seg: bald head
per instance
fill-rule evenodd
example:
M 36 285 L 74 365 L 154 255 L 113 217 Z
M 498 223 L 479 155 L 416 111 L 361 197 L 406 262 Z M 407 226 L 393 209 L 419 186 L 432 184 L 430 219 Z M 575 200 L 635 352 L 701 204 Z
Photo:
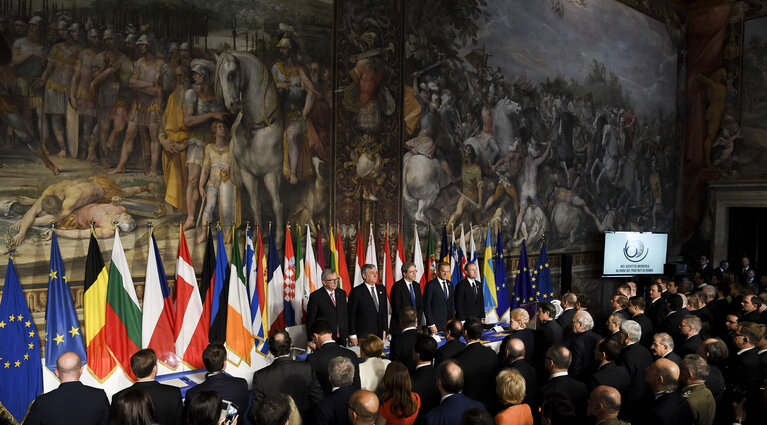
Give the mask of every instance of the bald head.
M 598 422 L 604 419 L 617 417 L 621 406 L 621 395 L 615 388 L 603 385 L 595 388 L 592 392 L 588 401 L 588 411 L 589 415 L 596 417 Z
M 441 362 L 437 369 L 437 385 L 442 396 L 461 392 L 463 389 L 464 380 L 463 371 L 460 365 L 455 360 L 448 360 Z
M 509 360 L 515 360 L 520 358 L 524 358 L 525 354 L 525 346 L 523 341 L 514 337 L 513 339 L 509 340 L 507 347 L 507 351 Z
M 66 352 L 60 356 L 57 360 L 55 373 L 59 378 L 61 382 L 79 381 L 82 370 L 81 358 L 77 353 L 71 352 Z
M 646 383 L 650 386 L 654 393 L 665 390 L 673 390 L 677 389 L 680 370 L 677 364 L 672 361 L 665 358 L 662 358 L 655 361 L 647 370 Z
M 351 397 L 349 401 L 350 410 L 349 417 L 353 424 L 372 424 L 375 422 L 379 408 L 379 401 L 377 397 L 373 392 L 366 390 L 357 390 Z

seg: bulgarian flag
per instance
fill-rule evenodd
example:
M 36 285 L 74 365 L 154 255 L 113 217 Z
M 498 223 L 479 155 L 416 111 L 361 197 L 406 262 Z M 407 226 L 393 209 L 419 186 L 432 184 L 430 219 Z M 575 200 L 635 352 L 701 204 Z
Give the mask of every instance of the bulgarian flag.
M 339 232 L 336 236 L 336 247 L 338 251 L 337 260 L 338 258 L 337 266 L 335 270 L 338 276 L 341 280 L 342 287 L 346 294 L 348 299 L 352 286 L 352 282 L 350 280 L 347 266 L 346 259 L 344 252 L 341 237 Z
M 234 226 L 232 232 L 232 259 L 230 267 L 230 276 L 228 292 L 228 299 L 226 321 L 226 343 L 229 353 L 250 365 L 250 354 L 254 344 L 251 319 L 250 306 L 243 268 L 238 249 L 237 239 Z M 233 364 L 239 365 L 239 361 Z
M 173 302 L 158 247 L 152 230 L 150 228 L 150 240 L 146 270 L 145 286 L 142 327 L 142 347 L 153 349 L 161 361 L 168 364 L 170 359 L 169 355 L 175 352 L 175 341 L 174 334 L 175 312 Z M 169 367 L 175 368 L 175 365 L 170 364 Z
M 401 232 L 398 230 L 397 248 L 394 266 L 394 281 L 400 281 L 403 277 L 402 270 L 405 260 L 405 256 L 402 241 Z
M 182 225 L 180 227 L 180 239 L 178 249 L 176 268 L 176 297 L 175 340 L 176 354 L 181 357 L 186 365 L 195 369 L 203 368 L 202 353 L 208 344 L 209 320 L 203 314 L 203 304 L 191 258 Z
M 86 348 L 88 361 L 87 365 L 90 372 L 100 383 L 105 382 L 117 364 L 107 349 L 105 324 L 107 291 L 108 285 L 108 275 L 95 234 L 91 232 L 85 269 L 84 288 L 84 317 Z
M 363 281 L 361 273 L 361 269 L 364 264 L 365 258 L 365 250 L 363 246 L 360 227 L 358 225 L 357 233 L 356 256 L 355 266 L 354 273 L 354 287 L 358 286 L 358 285 L 363 283 Z
M 414 225 L 414 244 L 413 261 L 416 267 L 416 276 L 415 281 L 418 281 L 420 285 L 420 290 L 422 294 L 427 281 L 427 275 L 424 269 L 424 262 L 422 254 L 421 249 L 418 232 L 417 231 L 417 225 Z
M 106 313 L 106 341 L 107 345 L 124 371 L 133 380 L 137 380 L 130 367 L 130 357 L 141 348 L 142 314 L 130 273 L 127 260 L 120 240 L 119 229 L 115 227 L 115 234 L 108 283 Z

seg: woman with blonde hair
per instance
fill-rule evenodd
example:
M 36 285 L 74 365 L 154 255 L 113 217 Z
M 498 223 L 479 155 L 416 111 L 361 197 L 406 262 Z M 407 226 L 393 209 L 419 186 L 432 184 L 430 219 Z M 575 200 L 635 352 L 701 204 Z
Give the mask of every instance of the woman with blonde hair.
M 514 369 L 507 369 L 500 372 L 496 378 L 496 392 L 504 406 L 509 406 L 495 416 L 495 421 L 496 425 L 533 425 L 533 419 L 531 410 L 529 405 L 522 403 L 526 393 L 526 384 L 524 379 L 521 374 Z
M 360 338 L 360 355 L 364 362 L 359 365 L 361 388 L 367 390 L 377 393 L 382 379 L 390 361 L 381 358 L 383 351 L 383 341 L 378 337 L 370 334 Z
M 500 346 L 498 353 L 499 368 L 503 368 L 507 361 L 508 354 L 506 349 L 510 339 L 519 339 L 525 344 L 525 360 L 530 361 L 534 346 L 534 341 L 533 330 L 528 328 L 530 317 L 529 313 L 524 308 L 516 308 L 510 312 L 510 333 L 505 337 Z
M 420 396 L 416 393 L 412 392 L 412 385 L 408 369 L 404 364 L 394 361 L 389 364 L 383 377 L 379 399 L 381 402 L 375 425 L 412 425 L 416 420 L 420 406 Z

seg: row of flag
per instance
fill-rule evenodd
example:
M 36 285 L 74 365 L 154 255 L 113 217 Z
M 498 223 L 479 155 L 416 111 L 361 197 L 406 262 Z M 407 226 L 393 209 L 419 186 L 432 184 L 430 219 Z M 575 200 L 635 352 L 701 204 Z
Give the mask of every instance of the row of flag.
M 217 233 L 216 250 L 209 230 L 199 285 L 183 230 L 180 234 L 176 263 L 176 295 L 174 303 L 154 234 L 150 231 L 143 309 L 139 303 L 119 234 L 116 228 L 109 270 L 105 266 L 95 234 L 91 234 L 86 262 L 84 289 L 84 329 L 80 329 L 55 232 L 52 236 L 46 315 L 46 368 L 55 373 L 57 357 L 66 352 L 77 352 L 96 380 L 103 382 L 117 370 L 135 380 L 130 367 L 130 356 L 141 348 L 152 348 L 169 367 L 175 368 L 179 359 L 190 368 L 202 368 L 202 352 L 210 342 L 225 342 L 232 361 L 250 363 L 251 351 L 267 356 L 269 331 L 305 323 L 308 295 L 321 286 L 321 273 L 325 266 L 322 237 L 318 232 L 316 257 L 308 224 L 305 243 L 302 247 L 301 226 L 297 227 L 295 251 L 289 225 L 286 230 L 284 256 L 280 262 L 273 229 L 269 231 L 268 250 L 264 249 L 260 226 L 247 228 L 242 255 L 239 250 L 237 238 L 233 237 L 230 262 L 220 228 Z M 36 332 L 13 262 L 9 260 L 0 313 L 0 402 L 20 423 L 30 403 L 42 389 L 41 361 Z M 544 243 L 535 269 L 529 270 L 524 243 L 513 292 L 507 287 L 501 233 L 499 229 L 494 255 L 488 228 L 481 272 L 487 318 L 508 321 L 509 310 L 520 306 L 535 309 L 535 301 L 552 300 L 553 292 L 549 263 Z M 426 264 L 423 259 L 417 227 L 414 233 L 413 259 L 421 289 L 436 273 L 436 262 L 440 260 L 450 264 L 453 285 L 465 277 L 465 264 L 478 262 L 473 229 L 468 234 L 468 251 L 462 226 L 459 239 L 453 235 L 451 244 L 447 244 L 447 230 L 443 229 L 442 253 L 436 257 L 431 227 L 428 233 Z M 340 236 L 330 229 L 330 257 L 328 266 L 338 274 L 340 286 L 348 295 L 353 287 L 362 283 L 361 268 L 366 263 L 378 266 L 372 225 L 366 246 L 359 231 L 353 280 L 349 274 Z M 400 233 L 397 238 L 397 250 L 392 263 L 387 230 L 384 247 L 381 279 L 389 295 L 394 282 L 402 278 L 401 268 L 406 260 Z

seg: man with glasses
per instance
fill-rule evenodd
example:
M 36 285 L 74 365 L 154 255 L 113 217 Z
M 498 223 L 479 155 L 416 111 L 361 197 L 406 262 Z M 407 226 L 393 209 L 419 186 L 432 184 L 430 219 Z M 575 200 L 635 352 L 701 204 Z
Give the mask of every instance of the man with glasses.
M 340 345 L 345 345 L 349 334 L 348 321 L 348 314 L 346 293 L 338 287 L 339 278 L 336 272 L 331 269 L 324 269 L 321 275 L 323 287 L 316 290 L 310 294 L 307 309 L 307 334 L 310 335 L 308 329 L 317 318 L 324 318 L 329 322 L 331 327 L 333 340 Z

